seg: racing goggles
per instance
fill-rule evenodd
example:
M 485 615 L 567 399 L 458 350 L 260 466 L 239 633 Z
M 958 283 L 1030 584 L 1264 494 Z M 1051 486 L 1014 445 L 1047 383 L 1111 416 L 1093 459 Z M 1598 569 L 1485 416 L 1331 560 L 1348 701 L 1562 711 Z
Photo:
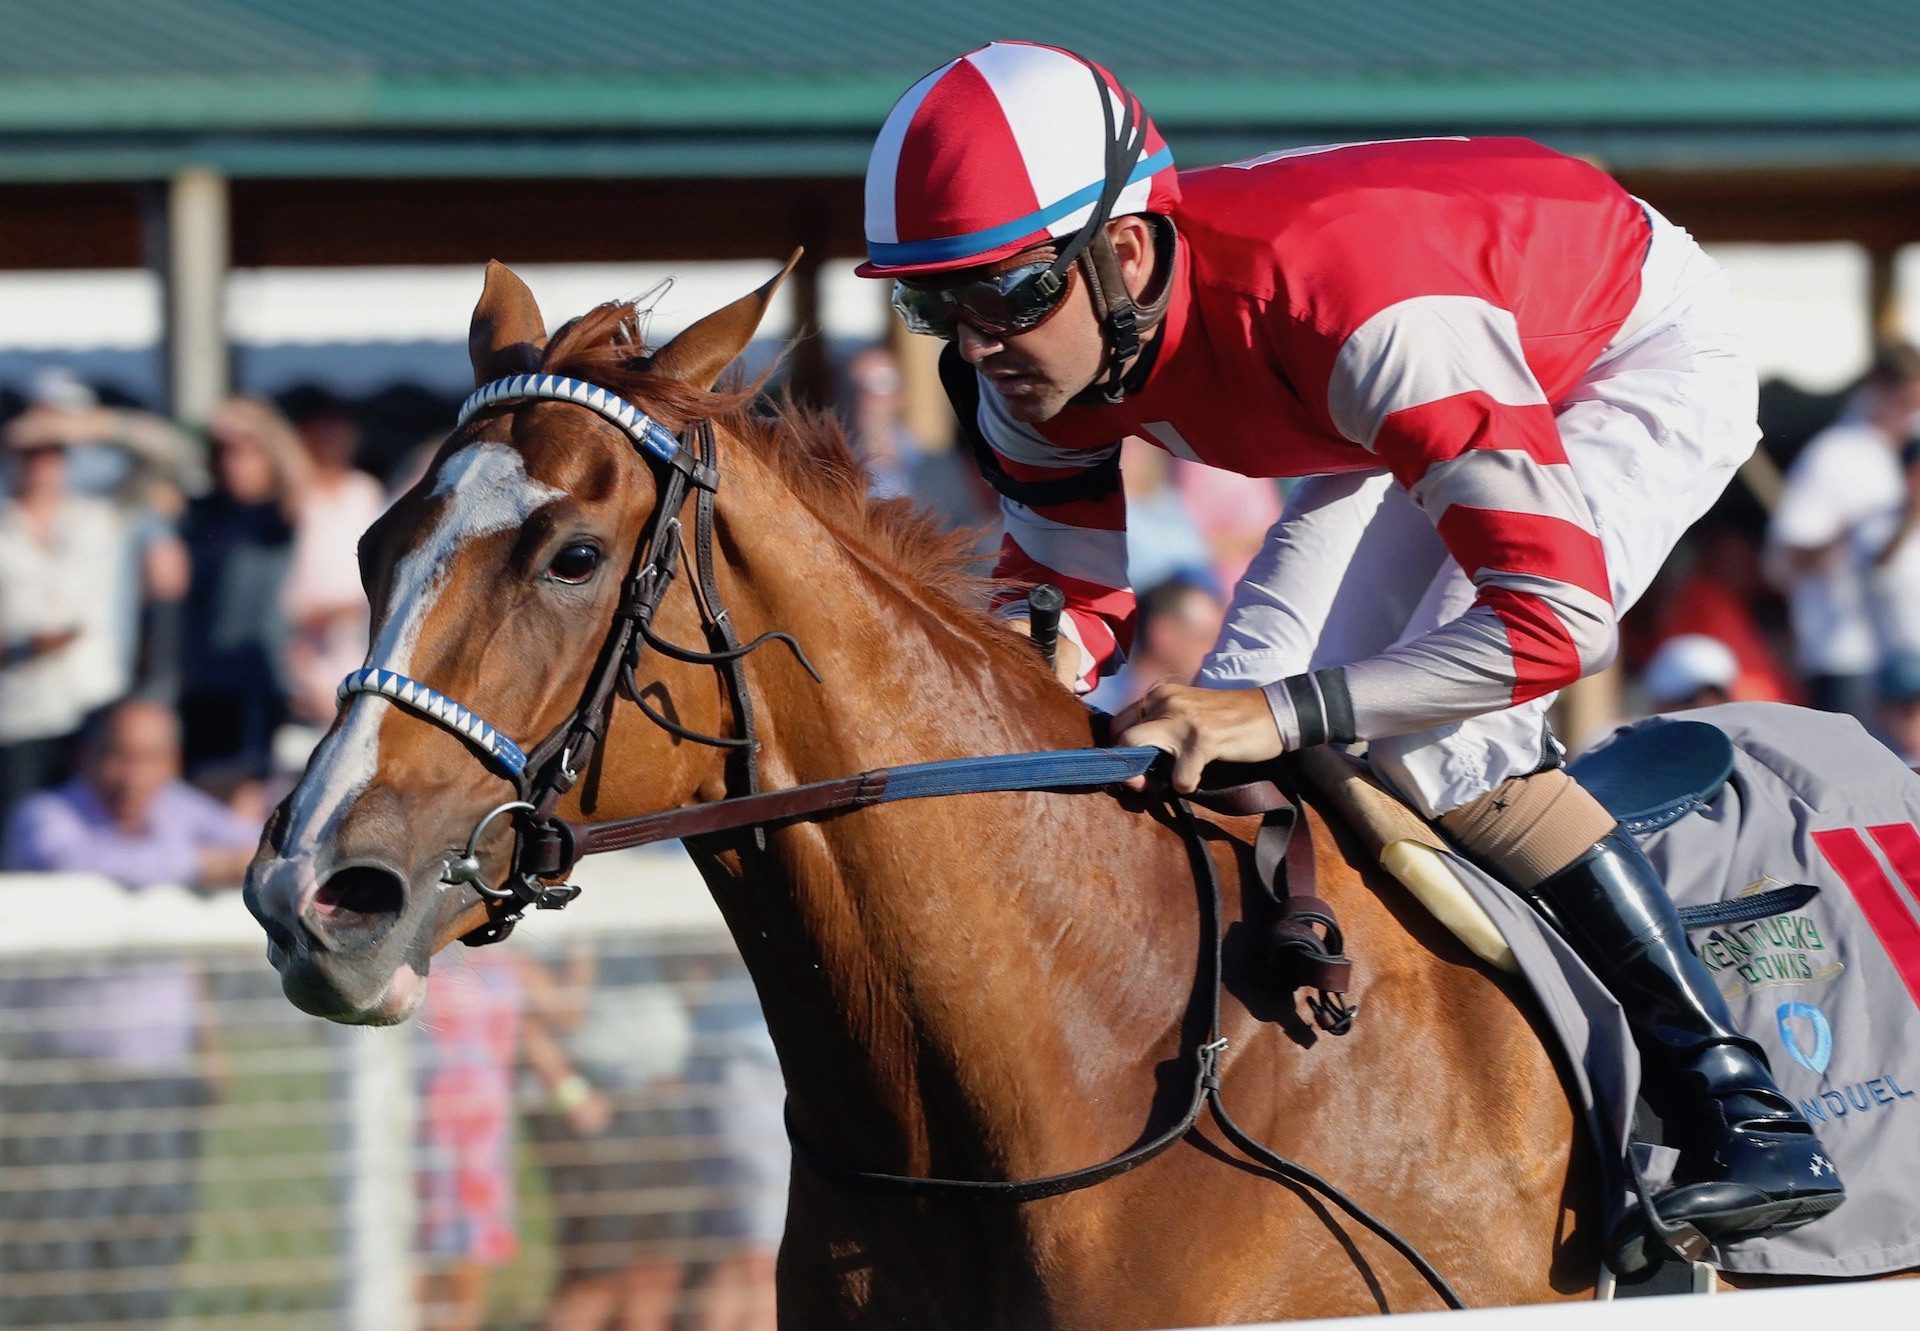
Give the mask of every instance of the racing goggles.
M 1058 310 L 1070 285 L 1069 278 L 1055 268 L 1055 260 L 1043 259 L 963 283 L 950 285 L 916 285 L 907 281 L 896 281 L 892 303 L 910 333 L 953 338 L 957 321 L 963 320 L 988 338 L 1015 335 L 1033 330 Z

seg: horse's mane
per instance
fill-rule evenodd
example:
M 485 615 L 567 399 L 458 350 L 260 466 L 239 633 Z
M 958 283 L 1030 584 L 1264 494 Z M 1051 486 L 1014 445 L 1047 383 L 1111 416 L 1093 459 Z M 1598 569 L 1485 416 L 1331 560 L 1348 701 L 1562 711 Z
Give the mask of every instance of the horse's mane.
M 608 302 L 569 322 L 554 335 L 543 357 L 540 370 L 587 380 L 612 390 L 667 419 L 709 419 L 754 450 L 809 509 L 846 542 L 883 564 L 966 607 L 982 607 L 990 581 L 979 572 L 974 532 L 943 530 L 936 516 L 910 499 L 870 499 L 868 477 L 837 420 L 827 412 L 808 409 L 781 395 L 762 408 L 764 380 L 709 389 L 648 375 L 641 325 L 646 313 L 633 302 Z

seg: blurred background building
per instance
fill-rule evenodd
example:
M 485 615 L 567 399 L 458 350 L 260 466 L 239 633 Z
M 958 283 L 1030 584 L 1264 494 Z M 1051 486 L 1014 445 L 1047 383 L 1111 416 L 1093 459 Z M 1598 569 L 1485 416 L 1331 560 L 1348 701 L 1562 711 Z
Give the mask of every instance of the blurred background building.
M 649 294 L 659 338 L 763 279 L 797 245 L 807 254 L 750 356 L 799 396 L 842 412 L 880 495 L 912 495 L 956 525 L 991 522 L 991 497 L 956 453 L 929 342 L 897 333 L 882 285 L 858 280 L 865 155 L 890 102 L 928 67 L 989 38 L 1065 43 L 1113 67 L 1143 98 L 1186 167 L 1318 143 L 1427 135 L 1523 134 L 1592 158 L 1700 239 L 1731 272 L 1763 378 L 1764 448 L 1627 622 L 1622 666 L 1569 703 L 1560 725 L 1576 744 L 1638 709 L 1766 697 L 1852 710 L 1910 758 L 1920 751 L 1920 359 L 1899 344 L 1920 339 L 1920 33 L 1908 3 L 1679 5 L 1666 1 L 1207 1 L 1126 12 L 1104 3 L 930 5 L 732 0 L 669 6 L 490 0 L 0 0 L 0 421 L 7 487 L 0 537 L 0 979 L 0 1324 L 116 1327 L 763 1327 L 784 1182 L 777 1077 L 744 973 L 683 859 L 646 855 L 587 870 L 588 900 L 491 957 L 449 957 L 419 1029 L 346 1033 L 300 1016 L 282 1001 L 233 892 L 235 851 L 298 769 L 367 630 L 349 554 L 358 529 L 418 473 L 470 382 L 463 337 L 486 259 L 514 263 L 556 323 L 605 299 Z M 1179 462 L 1136 440 L 1126 476 L 1152 565 L 1138 659 L 1099 699 L 1109 706 L 1194 662 L 1285 490 Z M 193 835 L 159 836 L 154 808 L 191 809 Z

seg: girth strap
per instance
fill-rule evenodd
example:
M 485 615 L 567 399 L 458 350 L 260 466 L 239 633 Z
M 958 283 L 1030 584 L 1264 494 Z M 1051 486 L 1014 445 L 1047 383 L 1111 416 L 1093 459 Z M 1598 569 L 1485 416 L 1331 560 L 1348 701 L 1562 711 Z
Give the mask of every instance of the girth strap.
M 1351 985 L 1351 961 L 1344 955 L 1344 937 L 1333 908 L 1316 895 L 1316 872 L 1304 806 L 1290 804 L 1269 812 L 1255 840 L 1256 879 L 1268 893 L 1277 912 L 1269 937 L 1279 969 L 1294 986 L 1315 990 L 1306 1002 L 1318 1025 L 1332 1035 L 1343 1035 L 1350 1030 L 1358 1009 L 1344 998 Z

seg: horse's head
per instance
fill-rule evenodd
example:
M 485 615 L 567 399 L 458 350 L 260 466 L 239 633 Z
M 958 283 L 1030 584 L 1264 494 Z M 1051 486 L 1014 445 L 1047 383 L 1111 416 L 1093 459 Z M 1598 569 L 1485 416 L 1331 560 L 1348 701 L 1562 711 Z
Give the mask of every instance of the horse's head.
M 426 475 L 365 533 L 360 570 L 375 613 L 368 665 L 431 689 L 394 700 L 380 691 L 383 674 L 350 695 L 294 790 L 273 816 L 248 875 L 246 901 L 269 935 L 269 954 L 292 1001 L 316 1015 L 362 1024 L 400 1021 L 418 1005 L 431 952 L 481 922 L 480 898 L 449 869 L 486 813 L 525 794 L 488 742 L 493 729 L 540 761 L 580 708 L 605 647 L 637 545 L 648 536 L 662 475 L 615 420 L 568 402 L 520 400 L 477 411 L 443 444 Z M 599 356 L 612 377 L 633 378 L 640 347 L 621 338 L 620 309 L 606 306 L 563 330 L 551 348 L 533 295 L 512 271 L 493 263 L 471 325 L 468 347 L 479 386 L 543 369 L 543 362 Z M 650 412 L 674 430 L 732 400 L 708 391 L 752 336 L 784 272 L 764 287 L 687 329 L 645 363 Z M 729 725 L 711 668 L 650 657 L 645 692 L 683 725 L 711 732 Z M 722 753 L 714 748 L 660 743 L 645 765 L 648 804 L 668 808 L 723 785 Z M 700 642 L 702 622 L 681 577 L 655 616 L 663 635 Z M 500 817 L 479 842 L 482 883 L 505 879 L 513 820 Z

